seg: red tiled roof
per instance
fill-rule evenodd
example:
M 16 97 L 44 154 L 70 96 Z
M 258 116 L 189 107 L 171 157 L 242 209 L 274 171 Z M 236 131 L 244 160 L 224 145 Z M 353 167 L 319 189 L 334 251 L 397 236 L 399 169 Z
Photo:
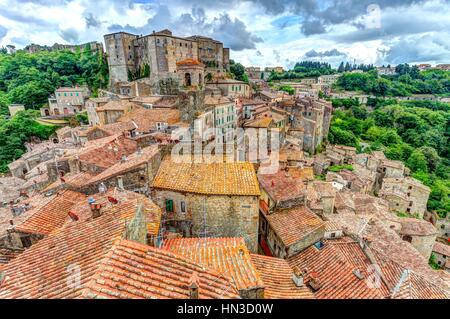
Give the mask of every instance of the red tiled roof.
M 157 144 L 141 149 L 141 153 L 136 152 L 127 157 L 127 160 L 123 162 L 121 161 L 108 168 L 99 174 L 94 176 L 90 179 L 85 181 L 85 185 L 86 185 L 98 182 L 128 171 L 150 161 L 159 151 Z
M 420 236 L 428 236 L 437 234 L 437 230 L 435 226 L 429 222 L 424 220 L 413 218 L 401 218 L 399 220 L 401 224 L 401 229 L 400 233 L 403 235 Z
M 239 298 L 238 293 L 228 278 L 192 262 L 186 258 L 168 251 L 121 239 L 110 251 L 101 264 L 90 282 L 86 284 L 86 289 L 83 293 L 84 298 L 115 298 L 176 299 L 182 299 L 189 298 L 189 289 L 190 279 L 195 273 L 198 277 L 199 285 L 199 298 L 203 299 L 218 298 Z
M 306 286 L 298 287 L 294 284 L 292 277 L 293 275 L 292 270 L 286 260 L 277 258 L 254 254 L 251 254 L 251 259 L 262 279 L 265 287 L 264 294 L 264 298 L 271 299 L 310 299 L 314 298 L 314 295 L 310 289 Z
M 258 174 L 258 179 L 261 186 L 269 195 L 273 200 L 278 201 L 282 201 L 291 199 L 306 195 L 306 187 L 303 180 L 299 178 L 295 178 L 291 173 L 284 170 L 279 170 L 274 174 Z
M 61 227 L 65 222 L 67 218 L 67 215 L 71 208 L 80 201 L 87 197 L 83 194 L 69 190 L 59 192 L 54 199 L 36 211 L 19 225 L 15 227 L 16 230 L 25 233 L 47 235 L 55 229 Z
M 189 58 L 176 62 L 176 65 L 202 65 L 202 63 L 197 60 Z
M 161 164 L 151 187 L 159 189 L 166 189 L 191 193 L 217 195 L 254 196 L 259 196 L 260 192 L 258 182 L 252 162 L 197 163 L 189 161 L 178 163 L 167 157 Z
M 287 247 L 297 242 L 313 231 L 326 227 L 322 219 L 305 207 L 297 207 L 291 209 L 279 211 L 269 215 L 265 215 L 271 227 L 282 241 L 285 246 Z
M 438 242 L 436 242 L 433 247 L 433 252 L 435 252 L 445 256 L 450 256 L 450 245 L 445 244 Z
M 63 180 L 59 179 L 54 182 L 45 188 L 44 191 L 52 190 L 60 186 L 65 185 L 70 186 L 75 188 L 79 188 L 85 185 L 89 180 L 95 176 L 95 174 L 91 172 L 80 172 L 76 174 L 66 175 L 64 175 Z
M 136 104 L 132 102 L 128 101 L 118 100 L 112 100 L 101 106 L 96 109 L 97 113 L 99 111 L 124 111 L 124 112 L 132 110 L 132 109 L 141 107 Z
M 135 129 L 136 129 L 136 125 L 131 121 L 126 121 L 128 122 L 117 122 L 104 125 L 100 126 L 96 126 L 92 128 L 87 132 L 86 131 L 86 135 L 95 130 L 98 129 L 105 131 L 106 133 L 111 135 L 118 134 L 123 134 L 124 132 L 131 131 Z
M 87 216 L 89 209 L 87 202 L 73 209 L 79 217 L 78 221 L 68 221 L 66 225 L 54 231 L 42 239 L 4 266 L 3 271 L 7 277 L 0 288 L 0 298 L 75 298 L 80 296 L 85 285 L 95 273 L 102 259 L 110 250 L 115 241 L 123 236 L 125 228 L 135 213 L 137 203 L 146 200 L 145 196 L 130 192 L 124 192 L 114 195 L 118 198 L 119 204 L 111 204 L 102 210 L 102 215 L 94 219 Z M 74 281 L 79 276 L 79 285 L 68 279 L 72 273 Z M 98 196 L 104 198 L 107 194 Z
M 79 155 L 79 160 L 82 162 L 86 162 L 105 169 L 111 166 L 120 161 L 123 155 L 127 156 L 137 151 L 138 147 L 136 141 L 120 136 L 110 142 L 105 144 L 100 147 L 91 149 Z
M 196 263 L 212 268 L 225 276 L 231 277 L 238 290 L 245 290 L 264 286 L 259 275 L 251 261 L 249 252 L 246 246 L 243 238 L 177 238 L 166 240 L 164 244 L 164 249 L 169 250 L 185 257 Z
M 316 273 L 321 286 L 315 293 L 316 298 L 321 299 L 380 299 L 386 297 L 386 289 L 382 284 L 380 288 L 370 288 L 367 284 L 367 277 L 359 279 L 354 272 L 358 270 L 364 275 L 367 268 L 371 263 L 356 243 L 344 238 L 343 240 L 334 240 L 324 241 L 325 245 L 321 249 L 317 249 L 314 245 L 291 257 L 287 260 L 292 268 L 296 267 L 301 270 L 307 269 L 308 274 Z M 351 245 L 346 247 L 341 245 Z
M 433 282 L 414 271 L 404 267 L 403 266 L 387 256 L 383 251 L 376 249 L 371 244 L 370 252 L 371 252 L 375 262 L 381 270 L 382 277 L 390 292 L 391 298 L 398 299 L 446 299 L 450 298 L 450 295 L 445 291 L 445 287 L 438 286 Z
M 137 130 L 140 132 L 147 132 L 156 129 L 156 122 L 164 122 L 170 125 L 174 124 L 180 121 L 180 111 L 176 109 L 156 109 L 158 108 L 150 109 L 141 108 L 130 112 L 122 116 L 118 120 L 118 122 L 128 122 L 133 121 L 137 126 Z
M 23 252 L 23 250 L 21 249 L 13 250 L 4 248 L 0 248 L 0 267 L 3 267 L 3 264 L 6 264 Z

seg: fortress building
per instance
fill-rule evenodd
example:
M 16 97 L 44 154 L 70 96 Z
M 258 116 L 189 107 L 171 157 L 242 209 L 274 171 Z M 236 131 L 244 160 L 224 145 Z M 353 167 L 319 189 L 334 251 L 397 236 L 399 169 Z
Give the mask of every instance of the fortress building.
M 116 83 L 129 81 L 130 75 L 138 73 L 142 74 L 142 70 L 150 70 L 150 74 L 159 78 L 165 78 L 177 72 L 177 63 L 187 59 L 197 60 L 205 65 L 206 73 L 220 73 L 225 71 L 229 66 L 229 49 L 223 47 L 223 43 L 211 38 L 199 36 L 193 36 L 185 38 L 181 37 L 173 36 L 170 30 L 165 29 L 161 31 L 152 33 L 148 35 L 140 36 L 124 32 L 108 34 L 104 36 L 106 51 L 108 60 L 110 79 L 110 86 L 114 86 Z

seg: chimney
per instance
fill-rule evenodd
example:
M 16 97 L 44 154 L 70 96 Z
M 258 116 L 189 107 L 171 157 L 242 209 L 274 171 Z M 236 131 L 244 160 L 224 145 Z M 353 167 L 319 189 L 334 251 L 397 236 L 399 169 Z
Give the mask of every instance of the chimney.
M 292 279 L 296 286 L 298 287 L 302 287 L 304 284 L 304 278 L 303 274 L 298 267 L 295 267 L 293 270 L 293 274 Z
M 120 190 L 124 190 L 123 180 L 123 176 L 118 176 L 117 179 L 118 189 Z
M 316 291 L 320 289 L 322 285 L 318 277 L 318 275 L 316 272 L 312 272 L 309 274 L 309 278 L 308 285 L 313 289 L 311 290 Z
M 359 279 L 361 280 L 364 279 L 364 276 L 358 268 L 357 268 L 353 270 L 353 274 Z
M 101 208 L 101 204 L 97 203 L 96 202 L 94 198 L 90 197 L 89 199 L 88 197 L 88 201 L 92 214 L 92 218 L 96 218 L 100 216 L 101 216 L 101 211 L 100 213 Z
M 199 280 L 197 272 L 193 272 L 193 273 L 189 280 L 188 291 L 189 289 L 189 299 L 199 299 Z

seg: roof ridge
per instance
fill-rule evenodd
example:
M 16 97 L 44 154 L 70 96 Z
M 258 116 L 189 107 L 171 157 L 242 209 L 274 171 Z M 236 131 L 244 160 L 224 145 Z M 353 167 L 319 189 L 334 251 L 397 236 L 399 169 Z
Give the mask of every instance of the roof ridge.
M 403 265 L 396 261 L 385 253 L 377 248 L 375 248 L 371 246 L 368 247 L 368 248 L 377 252 L 378 253 L 382 254 L 385 258 L 399 266 L 403 269 L 409 271 L 407 272 L 417 276 L 424 280 L 428 283 L 444 291 L 445 294 L 448 295 L 447 290 L 445 287 L 441 286 L 435 282 L 431 279 L 427 278 L 427 276 L 416 271 L 408 267 L 403 266 Z

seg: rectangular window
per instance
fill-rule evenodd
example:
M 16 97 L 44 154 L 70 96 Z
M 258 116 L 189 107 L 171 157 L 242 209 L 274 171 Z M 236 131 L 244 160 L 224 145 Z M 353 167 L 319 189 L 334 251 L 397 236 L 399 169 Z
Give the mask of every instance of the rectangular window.
M 166 208 L 166 212 L 173 212 L 173 200 L 170 199 L 166 199 L 165 204 Z
M 185 213 L 186 211 L 186 206 L 184 201 L 180 201 L 180 209 L 182 213 Z

